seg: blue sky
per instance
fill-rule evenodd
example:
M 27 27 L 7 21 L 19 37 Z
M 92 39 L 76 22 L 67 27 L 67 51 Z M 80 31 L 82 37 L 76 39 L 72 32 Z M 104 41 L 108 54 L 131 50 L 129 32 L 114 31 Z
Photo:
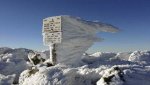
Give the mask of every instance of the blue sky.
M 50 16 L 61 15 L 67 15 L 78 16 L 88 20 L 99 20 L 99 21 L 108 23 L 116 26 L 122 30 L 118 33 L 113 34 L 109 33 L 101 33 L 97 34 L 98 38 L 100 36 L 105 39 L 103 42 L 97 42 L 90 48 L 89 52 L 104 51 L 118 51 L 123 51 L 144 50 L 150 50 L 150 16 L 150 0 L 0 0 L 0 47 L 8 47 L 17 48 L 21 47 L 26 48 L 38 50 L 43 50 L 47 48 L 48 47 L 43 46 L 41 30 L 42 28 L 42 19 Z

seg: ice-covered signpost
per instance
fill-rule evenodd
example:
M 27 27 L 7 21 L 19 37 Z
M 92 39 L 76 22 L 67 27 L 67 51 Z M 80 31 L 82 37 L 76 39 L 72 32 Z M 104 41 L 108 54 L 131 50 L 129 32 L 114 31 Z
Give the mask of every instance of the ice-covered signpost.
M 56 16 L 54 17 L 50 17 L 43 20 L 43 37 L 44 45 L 49 46 L 50 54 L 50 62 L 54 65 L 55 65 L 57 60 L 56 55 L 57 57 L 56 51 L 56 47 L 55 49 L 56 44 L 61 43 L 62 36 L 61 27 L 61 16 Z
M 78 17 L 74 17 L 66 15 L 62 15 L 64 16 L 58 16 L 50 17 L 43 19 L 43 37 L 44 45 L 49 46 L 50 48 L 50 59 L 52 64 L 55 65 L 56 63 L 60 63 L 72 65 L 76 65 L 80 64 L 79 62 L 81 59 L 82 54 L 86 51 L 87 51 L 90 46 L 94 44 L 93 43 L 98 41 L 101 40 L 99 37 L 97 38 L 96 34 L 100 32 L 117 32 L 118 30 L 116 27 L 109 24 L 99 22 L 91 21 L 87 21 L 82 19 Z

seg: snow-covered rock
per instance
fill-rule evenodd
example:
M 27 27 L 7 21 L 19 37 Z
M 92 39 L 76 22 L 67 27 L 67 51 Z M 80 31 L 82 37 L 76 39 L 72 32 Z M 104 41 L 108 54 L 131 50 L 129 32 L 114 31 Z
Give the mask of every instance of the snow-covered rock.
M 15 82 L 17 82 L 19 77 L 19 75 L 23 70 L 27 69 L 28 66 L 27 65 L 26 61 L 24 59 L 16 57 L 15 55 L 11 54 L 3 54 L 2 56 L 1 54 L 0 65 L 0 74 L 7 75 L 17 74 L 16 75 Z
M 103 75 L 99 81 L 98 80 L 97 85 L 123 85 L 123 84 L 125 81 L 123 75 L 124 75 L 122 71 L 121 71 L 119 67 L 112 67 L 112 68 L 105 70 L 104 74 Z
M 150 67 L 148 66 L 134 65 L 125 65 L 123 66 L 122 64 L 121 68 L 123 69 L 124 77 L 125 80 L 124 85 L 150 85 L 150 79 L 149 81 L 150 77 Z
M 10 85 L 14 82 L 15 76 L 15 74 L 11 75 L 8 75 L 6 76 L 2 74 L 0 74 L 0 85 Z
M 129 57 L 129 61 L 136 62 L 141 62 L 150 63 L 150 51 L 134 51 Z
M 143 66 L 132 64 L 134 65 L 120 65 L 116 66 L 112 65 L 113 66 L 101 65 L 96 68 L 88 67 L 90 66 L 85 65 L 81 67 L 74 68 L 63 65 L 58 65 L 46 68 L 47 67 L 41 67 L 35 70 L 26 70 L 22 72 L 20 77 L 19 80 L 19 85 L 97 85 L 95 84 L 100 85 L 149 85 L 150 83 L 149 78 L 150 80 L 150 66 L 143 67 Z
M 17 74 L 16 75 L 14 81 L 15 82 L 17 83 L 21 72 L 27 69 L 29 66 L 27 62 L 29 61 L 28 58 L 28 53 L 33 52 L 33 51 L 28 49 L 22 48 L 13 49 L 5 47 L 1 47 L 0 50 L 0 74 L 7 75 Z
M 28 55 L 28 59 L 29 59 L 31 64 L 34 66 L 35 65 L 41 64 L 46 60 L 43 58 L 42 57 L 40 54 L 36 53 L 29 53 Z
M 115 57 L 119 59 L 128 61 L 129 57 L 131 53 L 132 52 L 121 52 L 117 53 Z
M 91 85 L 96 84 L 96 82 L 101 76 L 100 72 L 108 67 L 95 68 L 91 68 L 91 69 L 86 66 L 84 66 L 76 68 L 71 68 L 67 66 L 60 65 L 56 65 L 56 66 L 46 68 L 44 67 L 40 67 L 39 70 L 34 73 L 34 70 L 31 75 L 31 71 L 33 70 L 25 70 L 25 71 L 21 73 L 21 75 L 19 79 L 19 84 L 22 85 L 29 85 L 27 84 L 34 85 Z
M 6 47 L 1 47 L 0 50 L 0 54 L 3 54 L 12 52 L 13 49 Z
M 20 58 L 27 60 L 28 60 L 28 56 L 27 58 L 29 52 L 30 53 L 35 52 L 33 50 L 22 48 L 18 48 L 14 49 L 6 47 L 1 47 L 0 50 L 0 55 L 3 54 L 1 55 L 5 54 L 9 54 L 7 53 L 12 54 L 17 57 Z
M 88 63 L 92 63 L 98 61 L 106 61 L 111 59 L 115 57 L 116 55 L 116 53 L 108 52 L 96 52 L 96 53 L 89 55 L 83 55 L 82 60 L 83 62 Z
M 103 74 L 99 81 L 97 81 L 97 85 L 149 85 L 150 83 L 149 78 L 150 80 L 150 67 L 148 66 L 144 66 L 132 64 L 133 65 L 122 65 L 112 66 L 111 68 L 104 70 Z M 121 70 L 115 70 L 115 67 L 117 67 Z

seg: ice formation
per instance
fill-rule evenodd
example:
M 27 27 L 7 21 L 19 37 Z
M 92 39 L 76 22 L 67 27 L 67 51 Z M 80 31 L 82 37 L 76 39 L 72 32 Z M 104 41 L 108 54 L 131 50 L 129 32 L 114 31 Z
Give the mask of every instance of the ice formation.
M 99 22 L 87 21 L 77 17 L 65 16 L 61 16 L 62 23 L 61 21 L 62 29 L 62 43 L 57 45 L 56 47 L 57 59 L 58 63 L 72 64 L 73 65 L 78 64 L 77 61 L 79 61 L 82 55 L 94 42 L 102 40 L 96 37 L 96 33 L 101 32 L 117 32 L 118 30 L 118 28 L 109 24 L 107 24 Z

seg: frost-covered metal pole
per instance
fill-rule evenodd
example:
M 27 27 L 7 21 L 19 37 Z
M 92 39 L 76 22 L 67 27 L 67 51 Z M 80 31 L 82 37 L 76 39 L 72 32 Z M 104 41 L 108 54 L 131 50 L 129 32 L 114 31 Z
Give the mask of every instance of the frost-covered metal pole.
M 53 44 L 51 44 L 49 45 L 50 57 L 50 61 L 53 65 L 53 62 L 52 57 L 54 56 L 52 56 Z

